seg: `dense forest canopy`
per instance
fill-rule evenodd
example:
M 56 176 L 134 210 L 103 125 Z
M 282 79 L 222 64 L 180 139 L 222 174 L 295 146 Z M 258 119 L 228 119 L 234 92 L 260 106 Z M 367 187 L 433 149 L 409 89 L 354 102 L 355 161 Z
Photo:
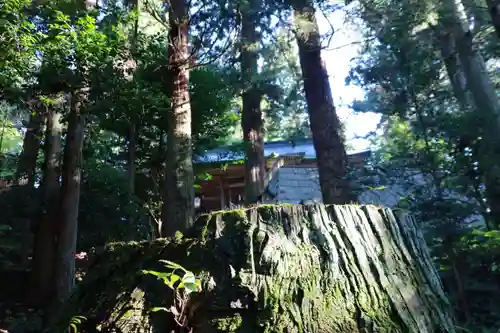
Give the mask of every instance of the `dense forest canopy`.
M 106 1 L 60 0 L 50 1 L 4 0 L 0 5 L 0 205 L 3 215 L 0 226 L 0 259 L 3 270 L 29 272 L 23 292 L 29 291 L 29 306 L 42 310 L 43 325 L 49 326 L 85 271 L 74 256 L 113 241 L 150 240 L 189 230 L 199 212 L 195 204 L 201 183 L 213 177 L 194 161 L 211 149 L 225 146 L 244 153 L 244 177 L 243 201 L 246 206 L 260 202 L 268 184 L 264 142 L 312 139 L 324 204 L 356 203 L 359 189 L 376 191 L 396 185 L 404 190 L 396 207 L 413 212 L 423 230 L 461 328 L 474 332 L 497 332 L 500 326 L 500 312 L 494 305 L 499 296 L 500 231 L 500 5 L 499 0 L 362 0 L 341 2 L 322 0 L 217 0 L 110 0 Z M 336 32 L 330 19 L 341 11 L 346 29 L 355 29 L 362 38 L 351 43 L 361 50 L 351 61 L 345 83 L 362 88 L 365 95 L 348 106 L 354 114 L 374 113 L 381 117 L 376 131 L 366 134 L 372 154 L 363 169 L 351 169 L 347 163 L 349 145 L 333 99 L 327 68 L 337 66 L 334 58 L 322 59 L 322 51 L 335 41 Z M 30 330 L 31 321 L 11 315 L 17 290 L 1 301 L 0 310 L 6 326 Z

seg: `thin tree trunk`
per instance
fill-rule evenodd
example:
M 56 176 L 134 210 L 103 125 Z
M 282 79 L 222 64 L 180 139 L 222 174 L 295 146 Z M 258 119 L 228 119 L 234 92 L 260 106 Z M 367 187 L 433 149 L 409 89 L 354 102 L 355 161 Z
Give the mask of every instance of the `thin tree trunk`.
M 165 165 L 164 165 L 166 149 L 165 148 L 165 134 L 161 128 L 159 134 L 158 149 L 156 154 L 152 154 L 151 159 L 151 175 L 154 191 L 154 192 L 160 196 L 164 196 L 166 192 L 165 188 L 166 184 L 164 180 L 165 178 Z M 163 222 L 162 214 L 156 216 L 154 211 L 150 210 L 151 217 L 154 221 L 154 225 L 152 225 L 154 229 L 155 238 L 162 238 L 162 220 Z
M 128 144 L 128 165 L 129 187 L 129 191 L 130 195 L 135 195 L 136 164 L 135 164 L 137 145 L 137 137 L 138 133 L 137 124 L 137 117 L 133 116 L 130 122 Z M 131 71 L 129 75 L 132 80 L 137 66 L 135 59 L 133 57 L 137 47 L 138 23 L 138 17 L 139 13 L 137 13 L 136 20 L 135 18 L 131 39 L 131 50 L 130 61 L 129 61 L 131 68 L 129 68 Z M 139 11 L 139 0 L 134 0 L 129 3 L 131 10 L 135 10 Z
M 128 134 L 128 147 L 127 151 L 128 155 L 128 165 L 129 187 L 129 192 L 132 196 L 135 192 L 136 167 L 135 162 L 137 146 L 137 132 L 136 117 L 132 117 L 132 119 L 129 119 L 130 123 Z M 134 22 L 131 34 L 131 39 L 129 60 L 125 69 L 127 72 L 127 78 L 132 81 L 136 68 L 136 62 L 133 57 L 137 47 L 138 21 L 138 12 Z M 139 0 L 129 0 L 125 2 L 131 11 L 135 10 L 139 11 Z
M 500 39 L 500 0 L 486 0 L 486 4 L 488 8 L 488 10 L 491 16 L 493 25 L 495 29 L 497 35 Z
M 129 129 L 128 144 L 128 170 L 129 192 L 130 195 L 134 195 L 135 193 L 136 164 L 135 164 L 137 145 L 137 133 L 135 124 L 131 124 Z
M 194 208 L 194 178 L 192 160 L 191 115 L 189 88 L 189 67 L 188 26 L 189 22 L 188 11 L 188 3 L 184 0 L 171 0 L 169 8 L 169 20 L 170 24 L 169 41 L 169 51 L 168 68 L 171 81 L 170 85 L 171 109 L 168 113 L 167 150 L 165 179 L 166 187 L 163 209 L 163 237 L 172 235 L 177 231 L 184 231 L 193 224 Z
M 15 181 L 17 185 L 26 185 L 32 188 L 34 187 L 36 178 L 36 170 L 38 153 L 40 148 L 42 126 L 45 115 L 40 106 L 41 103 L 35 103 L 32 112 L 30 116 L 23 142 L 23 148 L 19 160 L 16 172 Z M 21 253 L 22 259 L 22 266 L 28 269 L 29 263 L 29 254 L 31 246 L 31 223 L 30 219 L 23 219 L 23 224 L 22 247 Z
M 27 185 L 33 187 L 35 183 L 36 173 L 36 165 L 38 154 L 40 147 L 42 126 L 45 116 L 39 106 L 35 108 L 30 116 L 23 142 L 23 147 L 16 173 L 16 181 L 19 186 L 22 183 L 23 179 L 27 178 Z
M 347 183 L 343 179 L 347 173 L 347 158 L 341 126 L 333 101 L 327 71 L 324 63 L 321 58 L 321 47 L 319 29 L 313 5 L 306 0 L 293 1 L 295 24 L 298 30 L 296 35 L 299 51 L 299 55 L 311 128 L 318 166 L 319 180 L 324 204 L 341 204 L 349 202 L 352 198 Z
M 242 20 L 241 43 L 241 77 L 244 87 L 244 91 L 242 97 L 242 126 L 245 148 L 245 204 L 251 204 L 257 201 L 263 190 L 265 171 L 264 144 L 264 127 L 261 106 L 261 100 L 262 96 L 256 78 L 258 74 L 258 50 L 260 38 L 257 28 L 259 20 L 259 11 L 262 5 L 260 0 L 248 0 L 242 5 L 241 12 Z
M 461 306 L 461 310 L 463 314 L 463 318 L 462 322 L 466 322 L 465 323 L 467 327 L 470 322 L 470 313 L 468 300 L 466 296 L 465 290 L 462 279 L 463 274 L 459 271 L 457 262 L 461 259 L 454 255 L 450 260 L 454 279 L 455 281 L 457 293 L 458 302 Z
M 128 141 L 127 154 L 129 193 L 131 198 L 135 193 L 136 171 L 136 164 L 137 138 L 137 118 L 134 113 L 130 120 L 129 118 L 130 123 L 128 135 Z M 137 10 L 131 34 L 131 40 L 129 60 L 125 69 L 127 73 L 128 80 L 132 80 L 134 76 L 136 68 L 136 62 L 133 57 L 137 48 L 137 44 L 139 8 L 139 0 L 130 0 L 125 2 L 131 11 Z M 133 224 L 133 217 L 129 216 L 129 222 Z
M 40 305 L 49 305 L 43 303 L 47 303 L 53 293 L 53 273 L 55 261 L 55 238 L 57 215 L 59 208 L 59 204 L 57 199 L 59 190 L 59 171 L 61 147 L 61 140 L 62 126 L 60 122 L 61 114 L 51 107 L 48 111 L 46 119 L 46 128 L 44 144 L 44 153 L 45 157 L 43 167 L 43 176 L 41 185 L 42 195 L 42 209 L 38 220 L 35 224 L 33 251 L 33 264 L 32 266 L 33 290 L 32 294 L 37 296 L 36 302 Z
M 75 257 L 77 238 L 78 216 L 80 193 L 80 189 L 82 158 L 82 152 L 84 140 L 85 122 L 85 116 L 81 114 L 81 107 L 86 97 L 81 90 L 73 93 L 71 97 L 71 107 L 68 119 L 68 126 L 62 172 L 62 178 L 60 210 L 57 232 L 57 250 L 55 272 L 55 283 L 56 287 L 55 294 L 56 310 L 69 297 L 74 287 L 75 281 Z
M 136 161 L 137 139 L 137 133 L 135 124 L 131 124 L 129 128 L 128 143 L 127 155 L 127 160 L 128 182 L 129 198 L 131 205 L 133 202 L 133 197 L 135 194 L 136 172 Z M 134 217 L 132 213 L 128 218 L 129 223 L 132 224 L 134 223 Z

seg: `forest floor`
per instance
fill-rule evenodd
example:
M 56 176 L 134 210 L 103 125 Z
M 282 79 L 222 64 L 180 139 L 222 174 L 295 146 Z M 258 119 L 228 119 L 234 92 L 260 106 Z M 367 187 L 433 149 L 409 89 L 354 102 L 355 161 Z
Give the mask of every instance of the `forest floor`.
M 27 292 L 29 288 L 28 280 L 29 272 L 24 270 L 11 268 L 0 270 L 0 283 L 1 287 L 0 298 L 0 329 L 12 333 L 19 333 L 40 331 L 42 324 L 42 319 L 41 312 L 34 308 L 28 305 L 29 296 Z

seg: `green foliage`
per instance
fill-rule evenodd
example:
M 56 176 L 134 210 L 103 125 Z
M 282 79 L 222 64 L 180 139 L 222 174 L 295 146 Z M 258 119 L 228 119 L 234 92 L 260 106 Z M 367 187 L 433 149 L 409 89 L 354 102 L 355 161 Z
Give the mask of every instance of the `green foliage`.
M 498 266 L 500 259 L 500 231 L 467 230 L 461 234 L 459 241 L 454 244 L 454 251 L 451 257 L 437 247 L 434 251 L 436 263 L 441 267 L 441 273 L 452 302 L 456 303 L 456 311 L 464 326 L 473 332 L 496 332 L 500 326 L 500 315 L 496 299 L 500 294 L 500 289 L 497 282 L 500 277 Z M 462 283 L 460 293 L 457 292 L 457 283 Z
M 126 37 L 121 26 L 112 26 L 107 22 L 98 23 L 95 13 L 80 9 L 76 7 L 66 7 L 57 2 L 47 4 L 42 11 L 44 20 L 48 30 L 42 33 L 43 38 L 38 51 L 44 55 L 42 65 L 37 74 L 39 81 L 38 88 L 48 94 L 55 94 L 61 92 L 69 92 L 75 89 L 84 87 L 91 83 L 93 79 L 104 64 L 112 62 L 125 45 Z
M 141 206 L 140 200 L 134 196 L 130 196 L 128 188 L 128 180 L 125 174 L 109 165 L 102 163 L 94 163 L 88 162 L 85 167 L 85 174 L 81 189 L 80 218 L 80 235 L 78 244 L 80 249 L 85 249 L 110 242 L 124 240 L 138 240 L 151 238 L 147 214 Z
M 165 268 L 172 270 L 168 272 L 160 272 L 152 270 L 143 270 L 142 273 L 152 275 L 163 281 L 165 285 L 174 291 L 177 290 L 184 290 L 186 294 L 188 294 L 201 291 L 201 281 L 195 278 L 194 274 L 181 266 L 173 262 L 166 260 L 160 260 L 160 262 L 164 264 Z M 151 311 L 165 310 L 165 308 L 155 308 Z M 178 271 L 182 276 L 177 274 Z
M 193 70 L 190 75 L 190 90 L 191 106 L 193 115 L 192 124 L 192 128 L 194 139 L 195 150 L 199 151 L 217 147 L 226 142 L 231 133 L 231 129 L 236 125 L 238 118 L 236 114 L 231 110 L 233 97 L 235 92 L 231 85 L 228 77 L 224 75 L 220 69 L 215 67 L 206 67 Z
M 10 182 L 13 181 L 16 172 L 18 161 L 18 155 L 16 154 L 11 154 L 5 153 L 0 155 L 0 179 L 5 180 Z
M 151 238 L 150 219 L 158 217 L 162 201 L 162 190 L 170 99 L 167 93 L 170 82 L 167 64 L 169 39 L 164 24 L 157 25 L 154 32 L 135 28 L 136 20 L 146 14 L 132 12 L 117 2 L 108 0 L 99 10 L 87 10 L 81 2 L 63 0 L 34 3 L 28 0 L 4 0 L 0 6 L 0 97 L 11 105 L 25 105 L 33 99 L 39 99 L 48 107 L 56 107 L 55 98 L 76 89 L 89 88 L 89 93 L 82 105 L 89 123 L 85 145 L 79 221 L 79 249 L 85 249 L 113 241 Z M 362 182 L 360 189 L 383 190 L 396 183 L 408 192 L 398 206 L 413 211 L 421 221 L 452 298 L 464 327 L 498 325 L 498 311 L 488 302 L 498 291 L 499 234 L 495 231 L 470 231 L 463 220 L 487 214 L 477 149 L 485 140 L 480 125 L 486 121 L 476 113 L 467 113 L 456 103 L 444 72 L 444 63 L 436 43 L 434 1 L 363 0 L 353 10 L 363 21 L 367 42 L 348 80 L 363 87 L 367 92 L 366 99 L 353 104 L 354 110 L 377 112 L 382 115 L 381 136 L 374 139 L 376 168 Z M 238 80 L 238 42 L 223 55 L 224 40 L 232 38 L 238 26 L 235 8 L 222 2 L 205 2 L 191 17 L 191 44 L 199 62 L 210 59 L 211 65 L 194 68 L 190 73 L 193 144 L 195 154 L 228 142 L 239 121 L 239 96 L 246 83 Z M 299 139 L 310 135 L 294 33 L 286 22 L 290 14 L 289 1 L 264 2 L 260 16 L 262 44 L 258 46 L 263 66 L 253 77 L 262 93 L 267 139 Z M 19 219 L 38 220 L 41 200 L 39 190 L 15 187 L 0 193 L 0 206 L 4 212 L 0 233 L 2 239 L 19 239 Z M 17 121 L 13 115 L 2 111 L 0 118 L 0 177 L 14 177 L 22 136 L 12 125 Z M 476 41 L 485 58 L 496 61 L 499 55 L 498 40 L 492 38 L 489 15 L 480 0 L 465 3 L 467 12 L 474 17 Z M 159 278 L 171 289 L 186 295 L 200 290 L 200 284 L 193 274 L 172 262 L 164 262 L 171 272 L 142 271 Z M 130 181 L 127 174 L 131 125 L 136 129 L 135 194 L 130 194 Z M 459 298 L 458 281 L 467 286 L 464 292 L 468 306 Z M 318 1 L 318 8 L 332 10 L 326 1 Z M 82 316 L 69 323 L 73 329 L 81 324 Z M 173 308 L 155 308 L 180 313 L 177 303 Z M 200 171 L 197 180 L 211 178 Z M 471 137 L 464 146 L 461 139 L 465 136 Z M 59 108 L 65 117 L 68 107 Z M 241 145 L 235 144 L 233 150 L 241 150 Z M 359 181 L 361 177 L 355 173 L 351 176 Z M 458 279 L 452 267 L 459 271 Z M 415 184 L 417 175 L 422 182 Z
M 18 130 L 13 127 L 13 122 L 9 121 L 5 121 L 0 124 L 0 153 L 14 153 L 19 152 L 23 138 L 22 134 Z
M 17 168 L 18 155 L 20 152 L 23 139 L 22 133 L 14 126 L 17 121 L 18 116 L 22 113 L 18 108 L 6 102 L 0 102 L 0 179 L 5 179 L 12 180 Z
M 111 1 L 98 11 L 85 9 L 78 3 L 63 1 L 45 2 L 32 6 L 30 1 L 10 0 L 1 5 L 0 18 L 6 20 L 7 26 L 2 25 L 2 48 L 14 52 L 1 54 L 1 74 L 3 87 L 22 92 L 23 100 L 37 96 L 48 108 L 56 107 L 55 98 L 79 88 L 90 87 L 89 95 L 81 107 L 87 115 L 89 122 L 84 152 L 84 167 L 79 218 L 80 222 L 79 245 L 83 249 L 114 240 L 144 239 L 150 237 L 149 222 L 150 209 L 144 209 L 145 204 L 149 207 L 157 205 L 161 198 L 160 188 L 154 185 L 162 182 L 162 166 L 164 159 L 167 125 L 165 114 L 169 112 L 168 79 L 165 75 L 168 39 L 163 28 L 153 36 L 139 31 L 135 37 L 130 34 L 137 16 Z M 193 119 L 193 135 L 194 149 L 199 152 L 222 143 L 229 137 L 237 119 L 231 109 L 235 92 L 230 77 L 217 66 L 213 65 L 192 70 L 190 87 Z M 136 167 L 138 180 L 136 195 L 129 195 L 129 182 L 125 174 L 130 124 L 137 127 Z M 19 143 L 20 138 L 10 126 L 10 118 L 6 118 L 5 126 L 0 126 L 2 152 L 10 150 Z M 0 161 L 2 176 L 13 176 L 17 167 L 17 156 L 2 154 Z M 13 35 L 27 38 L 23 45 Z M 65 116 L 68 109 L 66 105 L 59 109 Z M 135 68 L 126 67 L 131 61 L 135 62 Z M 25 62 L 13 62 L 21 59 Z
M 169 288 L 174 292 L 173 304 L 169 308 L 165 307 L 155 307 L 151 308 L 151 312 L 165 311 L 170 312 L 173 316 L 175 321 L 180 328 L 189 327 L 190 323 L 188 322 L 192 315 L 188 313 L 194 310 L 189 311 L 189 301 L 191 293 L 202 292 L 201 280 L 195 278 L 194 274 L 181 266 L 171 261 L 165 260 L 160 260 L 170 272 L 160 272 L 152 270 L 142 270 L 142 273 L 154 276 L 161 280 Z M 182 276 L 176 273 L 179 272 Z
M 86 317 L 84 316 L 73 316 L 70 321 L 68 331 L 68 333 L 78 333 L 79 331 L 79 326 L 83 324 L 86 320 Z
M 499 258 L 500 260 L 500 230 L 485 231 L 479 230 L 473 230 L 473 231 L 461 237 L 460 242 L 460 248 L 465 251 L 470 252 L 476 252 L 477 257 L 481 258 L 482 263 L 476 262 L 473 264 L 480 266 L 491 273 L 495 273 L 495 275 L 500 275 Z M 493 275 L 490 274 L 485 274 L 485 277 Z
M 262 53 L 262 57 L 264 61 L 263 69 L 263 73 L 260 74 L 260 78 L 263 82 L 262 86 L 264 95 L 264 100 L 262 105 L 265 116 L 266 139 L 270 141 L 277 140 L 296 140 L 311 137 L 304 92 L 302 84 L 300 67 L 297 55 L 297 51 L 295 37 L 287 27 L 278 27 L 276 31 L 268 32 L 271 36 L 271 42 L 266 43 Z
M 33 31 L 34 24 L 28 20 L 27 8 L 32 2 L 28 0 L 4 0 L 0 6 L 0 48 L 2 51 L 0 55 L 0 97 L 3 99 L 7 97 L 12 98 L 18 94 L 22 84 L 26 82 L 27 77 L 33 68 L 35 57 L 33 51 L 34 46 L 39 42 L 39 35 Z

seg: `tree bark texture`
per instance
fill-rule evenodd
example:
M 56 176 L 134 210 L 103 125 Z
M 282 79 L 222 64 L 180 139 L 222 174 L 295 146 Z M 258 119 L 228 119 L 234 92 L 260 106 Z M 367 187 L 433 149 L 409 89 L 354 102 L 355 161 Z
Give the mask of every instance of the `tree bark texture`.
M 448 77 L 455 97 L 463 112 L 469 113 L 472 116 L 479 119 L 477 116 L 477 108 L 470 90 L 468 89 L 467 82 L 467 78 L 457 50 L 455 38 L 451 32 L 436 28 L 436 36 L 439 42 L 439 47 L 441 51 L 441 55 L 444 61 Z M 476 197 L 482 204 L 486 213 L 488 204 L 482 202 L 482 195 L 476 189 Z M 473 186 L 480 186 L 484 182 L 481 179 L 477 180 L 473 180 L 476 185 Z M 479 156 L 487 159 L 491 157 L 491 154 L 479 155 Z M 492 171 L 485 168 L 483 173 L 487 175 Z M 494 183 L 489 182 L 487 187 L 491 189 Z M 479 126 L 482 127 L 484 122 L 479 121 Z M 488 227 L 490 226 L 489 219 L 486 219 Z M 474 168 L 471 164 L 469 168 Z
M 46 121 L 46 127 L 44 143 L 44 153 L 45 157 L 43 167 L 43 175 L 41 184 L 42 194 L 42 202 L 39 220 L 35 222 L 34 235 L 32 272 L 33 284 L 32 282 L 33 290 L 32 294 L 37 295 L 36 303 L 43 303 L 46 305 L 54 291 L 53 277 L 55 261 L 55 234 L 56 232 L 59 208 L 58 196 L 59 190 L 59 169 L 61 149 L 61 142 L 62 126 L 60 122 L 61 114 L 53 108 L 49 108 L 47 112 Z
M 129 128 L 128 140 L 127 155 L 127 161 L 128 167 L 127 165 L 129 192 L 130 197 L 129 199 L 131 204 L 135 194 L 136 182 L 136 163 L 137 141 L 137 128 L 136 124 L 132 123 Z M 134 218 L 132 214 L 128 218 L 129 223 L 132 224 L 134 223 Z
M 259 20 L 259 11 L 262 7 L 261 0 L 249 0 L 243 2 L 241 6 L 241 20 L 242 25 L 241 36 L 241 77 L 243 85 L 242 104 L 242 126 L 245 148 L 245 203 L 250 204 L 255 203 L 263 191 L 265 172 L 264 143 L 264 127 L 261 106 L 261 101 L 262 95 L 259 88 L 257 80 L 258 70 L 258 60 L 260 44 L 260 37 L 257 31 L 257 27 Z
M 448 77 L 449 78 L 454 95 L 463 111 L 470 110 L 474 104 L 471 95 L 467 88 L 467 82 L 463 68 L 457 51 L 454 37 L 451 33 L 444 31 L 437 30 L 436 36 L 439 42 L 439 47 L 441 51 L 441 55 L 444 61 Z
M 86 92 L 78 90 L 71 95 L 71 107 L 68 119 L 68 125 L 66 141 L 63 160 L 59 218 L 56 233 L 56 250 L 55 279 L 56 285 L 55 296 L 55 303 L 59 306 L 65 302 L 72 293 L 75 283 L 75 258 L 77 238 L 79 204 L 80 196 L 82 157 L 82 151 L 84 142 L 85 122 L 85 116 L 82 112 L 82 107 L 86 99 Z
M 136 157 L 137 143 L 137 132 L 135 124 L 131 124 L 129 129 L 128 142 L 128 148 L 127 150 L 128 154 L 127 159 L 128 157 L 128 170 L 129 191 L 130 195 L 134 195 L 135 193 L 136 165 L 135 161 Z
M 469 28 L 467 18 L 460 0 L 447 0 L 442 2 L 440 13 L 440 24 L 444 30 L 453 36 L 457 51 L 465 76 L 467 87 L 471 93 L 472 99 L 476 108 L 477 116 L 480 120 L 484 136 L 477 155 L 480 156 L 479 167 L 483 172 L 485 176 L 486 195 L 491 212 L 491 216 L 497 226 L 500 225 L 500 165 L 498 161 L 500 157 L 500 143 L 497 136 L 500 131 L 500 101 L 496 93 L 495 85 L 490 77 L 485 65 L 484 60 L 478 49 L 474 46 L 472 33 Z
M 170 83 L 171 108 L 168 112 L 167 152 L 165 178 L 165 195 L 162 222 L 163 236 L 173 235 L 177 230 L 182 232 L 193 225 L 194 207 L 194 178 L 192 162 L 191 114 L 189 88 L 189 66 L 188 27 L 189 22 L 188 5 L 185 0 L 170 0 L 169 5 L 169 20 L 170 24 L 169 39 L 169 50 L 168 67 Z
M 136 170 L 136 163 L 137 139 L 138 133 L 137 126 L 138 120 L 136 114 L 133 113 L 133 115 L 130 120 L 130 124 L 127 137 L 128 146 L 127 147 L 129 191 L 130 195 L 135 195 Z M 128 78 L 132 80 L 137 66 L 136 61 L 132 56 L 136 52 L 137 46 L 138 27 L 139 13 L 135 18 L 130 38 L 131 42 L 130 48 L 131 52 L 126 70 L 128 74 Z M 140 10 L 139 5 L 139 0 L 129 0 L 125 2 L 131 11 Z
M 44 111 L 42 108 L 41 103 L 33 103 L 38 104 L 33 109 L 28 122 L 25 135 L 23 141 L 23 147 L 17 170 L 16 179 L 19 185 L 22 183 L 23 179 L 27 179 L 27 185 L 33 187 L 35 183 L 36 173 L 36 166 L 38 154 L 40 147 L 42 127 L 45 118 Z
M 44 120 L 45 116 L 42 104 L 36 101 L 31 109 L 31 112 L 28 123 L 26 127 L 26 132 L 23 141 L 23 147 L 20 155 L 15 177 L 17 185 L 26 185 L 30 187 L 34 187 L 36 179 L 36 170 L 38 154 L 40 149 L 41 135 Z M 31 249 L 31 221 L 26 220 L 22 237 L 22 249 L 21 253 L 22 259 L 22 266 L 28 269 L 29 263 L 29 253 Z
M 190 270 L 202 280 L 204 291 L 194 296 L 186 311 L 192 311 L 189 321 L 190 332 L 320 332 L 431 333 L 440 332 L 455 333 L 450 306 L 444 294 L 440 279 L 424 242 L 423 236 L 414 219 L 402 211 L 397 212 L 373 206 L 293 205 L 272 206 L 267 205 L 244 210 L 228 211 L 202 216 L 188 234 L 191 238 L 183 242 L 163 240 L 131 244 L 111 245 L 97 258 L 89 276 L 83 283 L 68 309 L 66 320 L 74 313 L 86 313 L 96 326 L 101 324 L 103 330 L 114 327 L 124 333 L 159 331 L 169 332 L 176 326 L 161 327 L 143 312 L 144 304 L 171 306 L 164 301 L 171 298 L 161 292 L 169 289 L 160 283 L 153 284 L 155 277 L 137 274 L 142 268 L 165 272 L 165 268 L 157 262 L 161 259 L 173 260 Z M 120 310 L 133 305 L 134 315 L 120 316 Z
M 296 35 L 299 51 L 299 55 L 311 128 L 318 167 L 320 185 L 324 204 L 337 204 L 348 203 L 352 198 L 347 183 L 343 179 L 347 173 L 347 159 L 341 125 L 337 115 L 332 96 L 327 71 L 321 56 L 321 47 L 319 29 L 315 14 L 315 8 L 306 0 L 292 1 L 295 17 Z

